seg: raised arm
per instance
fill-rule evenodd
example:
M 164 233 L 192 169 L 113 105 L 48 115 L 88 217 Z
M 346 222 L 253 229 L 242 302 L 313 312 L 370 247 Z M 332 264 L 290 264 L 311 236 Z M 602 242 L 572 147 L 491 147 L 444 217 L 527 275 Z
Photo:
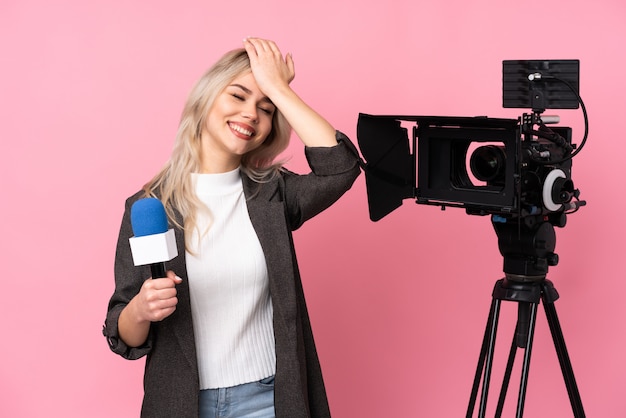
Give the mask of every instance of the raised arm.
M 245 38 L 244 46 L 250 58 L 252 72 L 261 91 L 269 98 L 285 117 L 305 146 L 312 147 L 329 147 L 337 145 L 334 127 L 300 98 L 289 85 L 295 76 L 295 69 L 292 55 L 288 54 L 284 58 L 278 47 L 274 42 L 257 38 Z

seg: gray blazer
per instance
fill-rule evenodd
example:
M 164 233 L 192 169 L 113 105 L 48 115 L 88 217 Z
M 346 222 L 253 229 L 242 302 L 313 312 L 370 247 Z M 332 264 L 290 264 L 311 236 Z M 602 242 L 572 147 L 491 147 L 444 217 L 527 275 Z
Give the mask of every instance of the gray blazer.
M 279 178 L 267 183 L 258 184 L 242 174 L 244 190 L 250 217 L 263 249 L 268 267 L 270 291 L 274 309 L 274 326 L 277 362 L 275 385 L 275 409 L 277 418 L 320 418 L 331 417 L 306 305 L 292 238 L 292 231 L 300 227 L 304 222 L 330 206 L 350 188 L 360 172 L 358 151 L 344 135 L 337 131 L 338 146 L 330 148 L 304 148 L 312 173 L 300 176 L 285 170 Z M 182 229 L 174 228 L 179 256 L 166 264 L 167 270 L 172 270 L 184 280 L 177 287 L 179 301 L 175 312 L 163 321 L 152 323 L 148 339 L 142 347 L 129 347 L 119 338 L 117 325 L 120 312 L 138 292 L 143 282 L 151 274 L 148 266 L 134 267 L 128 239 L 133 235 L 130 220 L 130 208 L 135 201 L 144 196 L 142 191 L 127 199 L 117 246 L 115 264 L 115 290 L 110 300 L 103 332 L 112 351 L 128 359 L 137 359 L 147 354 L 144 378 L 144 397 L 141 416 L 171 418 L 198 417 L 198 403 L 199 383 L 185 257 L 184 237 Z

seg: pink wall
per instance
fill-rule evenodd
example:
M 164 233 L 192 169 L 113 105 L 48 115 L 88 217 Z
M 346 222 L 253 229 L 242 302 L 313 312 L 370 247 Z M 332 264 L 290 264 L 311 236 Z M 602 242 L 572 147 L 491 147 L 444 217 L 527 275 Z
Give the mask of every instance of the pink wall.
M 0 304 L 0 417 L 137 417 L 140 405 L 143 361 L 127 362 L 109 352 L 100 331 L 112 285 L 113 251 L 124 201 L 159 168 L 168 156 L 183 101 L 194 80 L 224 51 L 238 46 L 245 35 L 269 37 L 295 56 L 297 72 L 294 88 L 337 127 L 356 140 L 357 113 L 517 117 L 522 111 L 500 108 L 502 59 L 581 59 L 581 93 L 589 111 L 591 127 L 588 146 L 574 161 L 574 179 L 588 203 L 557 236 L 561 263 L 548 274 L 561 294 L 557 308 L 588 417 L 624 417 L 626 413 L 625 307 L 624 222 L 624 140 L 626 9 L 623 0 L 516 2 L 496 0 L 460 1 L 354 1 L 322 0 L 312 3 L 282 0 L 225 2 L 3 0 L 0 6 L 0 170 L 4 239 L 1 244 L 4 275 Z M 406 204 L 377 224 L 368 220 L 364 177 L 343 200 L 296 233 L 297 247 L 334 417 L 456 417 L 465 413 L 494 282 L 501 277 L 501 259 L 488 218 L 470 217 L 463 212 Z M 568 417 L 572 414 L 542 309 L 537 324 L 526 407 L 528 417 Z M 580 111 L 561 111 L 563 124 L 574 128 L 575 139 L 583 135 Z M 291 169 L 304 170 L 299 141 L 293 141 Z M 515 318 L 514 306 L 504 303 L 501 323 L 508 327 Z M 504 327 L 497 360 L 503 362 L 511 331 Z M 509 394 L 509 412 L 517 394 Z

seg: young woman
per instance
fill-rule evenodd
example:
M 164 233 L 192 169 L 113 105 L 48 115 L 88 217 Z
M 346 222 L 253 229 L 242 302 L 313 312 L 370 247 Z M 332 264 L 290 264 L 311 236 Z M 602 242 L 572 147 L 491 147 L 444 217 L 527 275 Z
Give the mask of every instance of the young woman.
M 245 38 L 244 48 L 225 54 L 194 86 L 183 111 L 174 149 L 164 168 L 138 193 L 127 200 L 116 251 L 114 293 L 110 299 L 104 332 L 112 351 L 132 360 L 146 355 L 142 417 L 187 417 L 290 418 L 329 417 L 330 414 L 298 269 L 291 232 L 335 202 L 350 187 L 360 172 L 358 152 L 349 140 L 300 99 L 289 85 L 295 74 L 292 56 L 284 57 L 274 42 L 257 38 Z M 150 195 L 162 200 L 171 225 L 175 230 L 179 256 L 167 263 L 167 278 L 150 279 L 149 266 L 134 267 L 128 241 L 133 234 L 130 222 L 130 207 L 136 200 Z M 303 143 L 312 173 L 300 176 L 285 169 L 274 160 L 288 145 L 292 127 Z

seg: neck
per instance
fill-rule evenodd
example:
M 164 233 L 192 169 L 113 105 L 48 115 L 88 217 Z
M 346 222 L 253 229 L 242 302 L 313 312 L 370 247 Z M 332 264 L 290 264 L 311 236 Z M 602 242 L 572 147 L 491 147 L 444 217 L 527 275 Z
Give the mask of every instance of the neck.
M 229 172 L 234 170 L 238 168 L 241 164 L 241 158 L 232 158 L 224 159 L 214 158 L 210 159 L 204 158 L 203 159 L 200 170 L 200 174 L 215 174 Z

